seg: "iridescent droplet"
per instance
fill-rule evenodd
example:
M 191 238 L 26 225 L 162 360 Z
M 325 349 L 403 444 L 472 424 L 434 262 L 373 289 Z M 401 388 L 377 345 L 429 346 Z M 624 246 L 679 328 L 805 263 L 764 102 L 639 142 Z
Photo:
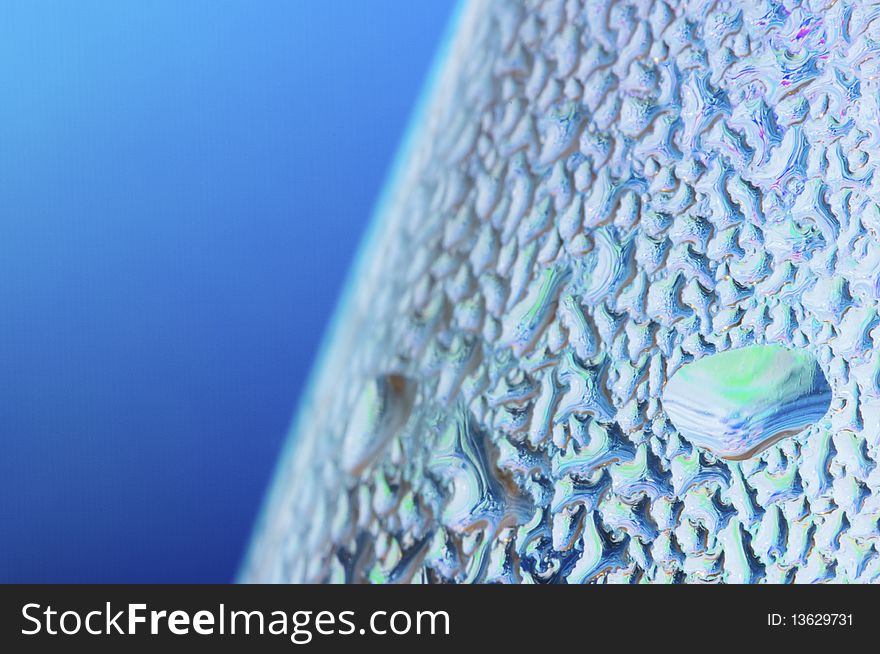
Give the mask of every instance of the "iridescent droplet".
M 783 438 L 795 435 L 812 426 L 826 414 L 831 402 L 832 391 L 816 359 L 806 351 L 795 351 L 776 345 L 746 347 L 708 356 L 680 368 L 667 383 L 662 398 L 663 407 L 679 432 L 694 444 L 726 459 L 745 459 L 753 456 Z
M 407 421 L 413 402 L 416 384 L 412 380 L 397 374 L 387 374 L 377 376 L 367 382 L 358 398 L 348 422 L 342 444 L 341 459 L 344 469 L 352 473 L 358 473 L 379 453 L 388 441 Z

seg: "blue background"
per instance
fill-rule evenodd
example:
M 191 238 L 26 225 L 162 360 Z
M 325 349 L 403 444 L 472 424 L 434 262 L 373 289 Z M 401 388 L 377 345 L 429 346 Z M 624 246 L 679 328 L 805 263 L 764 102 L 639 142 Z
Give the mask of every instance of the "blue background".
M 233 579 L 317 346 L 453 8 L 453 1 L 368 0 L 51 2 L 0 2 L 0 499 L 0 582 L 225 582 Z

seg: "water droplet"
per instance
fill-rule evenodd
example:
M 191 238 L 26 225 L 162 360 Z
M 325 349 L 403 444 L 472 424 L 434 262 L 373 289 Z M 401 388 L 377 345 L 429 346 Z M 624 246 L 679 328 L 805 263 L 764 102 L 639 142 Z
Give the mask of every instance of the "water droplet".
M 343 441 L 342 460 L 344 469 L 352 473 L 358 473 L 380 452 L 388 441 L 406 422 L 409 417 L 415 393 L 415 382 L 397 374 L 379 375 L 366 383 L 357 401 L 347 427 Z
M 679 432 L 693 443 L 725 459 L 748 459 L 783 438 L 795 435 L 810 427 L 824 416 L 831 403 L 831 389 L 817 361 L 807 351 L 796 351 L 773 345 L 740 348 L 702 358 L 679 369 L 666 384 L 662 399 L 663 407 Z

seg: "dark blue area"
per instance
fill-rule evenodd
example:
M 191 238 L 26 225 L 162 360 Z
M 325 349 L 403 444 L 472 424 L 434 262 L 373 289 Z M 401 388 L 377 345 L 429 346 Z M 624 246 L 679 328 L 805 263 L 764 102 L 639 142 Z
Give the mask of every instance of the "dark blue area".
M 453 6 L 453 1 L 355 0 L 56 2 L 21 1 L 0 3 L 0 496 L 0 582 L 225 582 L 233 579 L 310 365 Z

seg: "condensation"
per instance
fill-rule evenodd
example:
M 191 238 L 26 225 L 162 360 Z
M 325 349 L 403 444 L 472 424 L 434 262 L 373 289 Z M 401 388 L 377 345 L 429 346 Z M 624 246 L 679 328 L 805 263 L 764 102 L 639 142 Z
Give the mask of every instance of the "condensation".
M 410 148 L 358 266 L 277 476 L 242 574 L 244 581 L 601 583 L 874 581 L 880 579 L 880 317 L 880 181 L 874 177 L 880 154 L 880 5 L 870 1 L 500 1 L 467 3 Z M 741 370 L 702 362 L 742 360 L 771 345 L 782 363 Z M 721 426 L 736 418 L 743 443 L 720 444 Z M 680 432 L 663 405 L 685 407 Z

